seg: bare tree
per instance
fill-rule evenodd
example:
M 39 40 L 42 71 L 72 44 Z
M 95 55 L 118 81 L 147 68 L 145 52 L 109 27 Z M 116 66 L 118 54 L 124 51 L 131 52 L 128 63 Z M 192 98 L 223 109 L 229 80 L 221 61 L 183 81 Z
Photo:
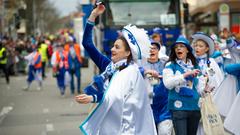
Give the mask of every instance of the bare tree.
M 47 33 L 45 32 L 51 33 L 55 32 L 60 26 L 58 24 L 58 20 L 60 16 L 57 10 L 49 0 L 24 0 L 27 6 L 26 13 L 26 17 L 28 34 L 36 34 L 36 33 L 38 29 L 41 33 Z

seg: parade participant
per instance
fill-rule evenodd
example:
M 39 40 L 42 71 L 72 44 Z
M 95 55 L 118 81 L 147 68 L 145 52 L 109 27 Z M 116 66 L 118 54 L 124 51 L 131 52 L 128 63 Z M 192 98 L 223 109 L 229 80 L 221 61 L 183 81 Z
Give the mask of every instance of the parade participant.
M 3 45 L 2 41 L 0 41 L 0 70 L 1 68 L 5 76 L 6 82 L 9 86 L 10 79 L 9 78 L 9 73 L 7 67 L 7 53 L 6 49 Z
M 81 79 L 81 68 L 80 70 L 82 63 L 81 50 L 79 45 L 76 43 L 74 43 L 74 41 L 73 37 L 69 36 L 68 35 L 67 41 L 68 39 L 68 43 L 64 46 L 65 51 L 69 52 L 68 53 L 69 70 L 71 78 L 70 88 L 71 90 L 71 94 L 73 95 L 75 90 L 74 81 L 74 74 L 77 78 L 77 90 L 78 94 L 82 93 L 80 91 Z
M 235 63 L 230 64 L 225 67 L 225 71 L 229 74 L 234 76 L 236 79 L 237 84 L 236 88 L 237 92 L 237 95 L 228 113 L 224 122 L 224 126 L 227 130 L 236 135 L 240 134 L 239 126 L 240 124 L 240 118 L 239 114 L 240 110 L 239 108 L 240 102 L 240 66 L 240 35 L 238 35 L 239 37 L 238 37 L 234 40 L 232 37 L 228 38 L 227 43 L 231 56 L 233 59 Z
M 167 61 L 169 57 L 166 55 L 166 48 L 163 44 L 161 36 L 159 33 L 153 33 L 152 36 L 152 40 L 158 42 L 160 44 L 160 48 L 159 55 L 158 55 L 160 59 L 166 60 Z
M 39 44 L 39 49 L 38 50 L 42 57 L 42 77 L 43 79 L 46 78 L 45 70 L 48 59 L 48 46 L 45 42 L 44 39 L 40 39 L 42 40 Z
M 29 63 L 28 70 L 27 86 L 22 89 L 24 90 L 28 90 L 33 80 L 34 80 L 38 81 L 38 85 L 37 90 L 41 90 L 42 86 L 42 68 L 41 55 L 38 51 L 37 48 L 37 44 L 35 40 L 33 38 L 32 40 L 32 41 L 31 45 L 33 52 L 26 56 L 25 57 L 25 58 L 28 62 Z
M 174 128 L 176 135 L 195 135 L 198 127 L 199 121 L 201 116 L 199 106 L 198 104 L 199 100 L 199 96 L 198 92 L 200 87 L 202 84 L 196 77 L 200 72 L 197 65 L 196 59 L 192 53 L 192 49 L 190 45 L 188 40 L 183 36 L 179 36 L 176 42 L 172 45 L 168 63 L 167 63 L 163 72 L 163 81 L 165 86 L 169 89 L 168 102 L 168 107 L 172 113 L 172 117 Z
M 145 83 L 136 63 L 140 63 L 144 61 L 149 56 L 150 42 L 146 33 L 143 29 L 138 29 L 137 27 L 129 25 L 124 27 L 122 31 L 124 36 L 118 38 L 115 42 L 113 47 L 111 50 L 112 53 L 111 62 L 94 48 L 92 37 L 92 31 L 96 17 L 103 13 L 105 9 L 104 5 L 100 5 L 92 11 L 87 23 L 85 29 L 83 37 L 83 46 L 91 46 L 93 50 L 92 51 L 96 53 L 95 56 L 90 57 L 98 64 L 100 70 L 106 69 L 101 75 L 108 78 L 104 80 L 104 84 L 109 83 L 104 91 L 104 95 L 96 108 L 90 115 L 83 123 L 80 128 L 84 134 L 88 135 L 109 135 L 118 134 L 145 135 L 147 134 L 156 135 L 156 131 L 155 127 L 152 112 L 149 103 Z M 83 94 L 76 96 L 76 101 L 80 103 L 89 103 L 94 100 L 94 96 Z M 96 85 L 96 89 L 100 90 L 103 85 Z M 111 71 L 111 77 L 107 74 Z M 104 64 L 108 64 L 107 68 Z
M 216 62 L 213 58 L 210 58 L 211 55 L 212 57 L 214 50 L 214 42 L 212 38 L 203 33 L 196 33 L 192 35 L 193 40 L 192 44 L 195 56 L 196 56 L 197 60 L 200 70 L 203 75 L 203 77 L 200 77 L 198 78 L 203 80 L 203 82 L 207 82 L 201 87 L 203 87 L 204 91 L 198 92 L 203 96 L 207 93 L 211 93 L 213 96 L 216 92 L 216 87 L 217 89 L 223 80 L 224 76 L 220 68 Z M 204 134 L 202 122 L 200 122 L 199 125 L 197 134 L 199 135 Z M 206 89 L 204 89 L 205 86 Z
M 56 77 L 57 81 L 57 84 L 60 91 L 61 96 L 64 97 L 65 95 L 65 74 L 69 68 L 68 59 L 68 54 L 63 48 L 63 47 L 62 43 L 56 43 L 57 50 L 56 48 L 56 50 L 53 54 L 51 59 L 51 63 L 53 70 L 53 77 Z
M 214 42 L 212 38 L 203 33 L 196 33 L 192 35 L 193 41 L 193 47 L 194 53 L 197 59 L 198 64 L 200 68 L 201 72 L 204 76 L 205 77 L 200 79 L 205 79 L 206 85 L 201 86 L 204 87 L 208 87 L 208 89 L 204 89 L 209 91 L 206 92 L 211 92 L 213 96 L 216 92 L 216 88 L 218 88 L 221 83 L 222 82 L 224 77 L 222 72 L 216 61 L 212 58 L 209 57 L 212 56 L 214 51 Z M 204 91 L 199 93 L 203 94 Z
M 166 61 L 158 58 L 160 48 L 161 48 L 159 43 L 155 41 L 152 40 L 151 43 L 150 58 L 148 58 L 148 62 L 145 66 L 144 64 L 143 66 L 145 70 L 144 73 L 146 78 L 148 78 L 152 87 L 150 87 L 150 88 L 152 92 L 151 96 L 152 98 L 152 102 L 151 106 L 153 111 L 154 118 L 158 133 L 158 135 L 171 135 L 173 130 L 173 126 L 171 118 L 171 114 L 168 108 L 167 109 L 168 97 L 168 91 L 165 87 L 162 81 L 161 77 L 163 68 Z
M 214 48 L 215 50 L 211 56 L 212 59 L 213 57 L 215 61 L 216 61 L 220 68 L 223 73 L 224 64 L 224 60 L 223 56 L 226 54 L 223 54 L 223 52 L 220 47 L 221 42 L 219 38 L 218 38 L 216 34 L 211 34 L 211 36 L 210 36 L 214 41 Z
M 223 49 L 228 49 L 230 53 L 231 60 L 229 64 L 225 64 L 225 66 L 224 70 L 227 74 L 221 85 L 219 87 L 217 91 L 216 96 L 214 96 L 213 100 L 217 107 L 219 111 L 220 115 L 221 115 L 226 118 L 229 112 L 230 108 L 232 108 L 233 103 L 236 97 L 240 87 L 239 74 L 240 66 L 240 58 L 239 56 L 240 52 L 239 41 L 235 40 L 230 34 L 229 32 L 225 32 L 225 33 L 224 37 L 228 37 L 226 41 L 226 46 L 222 46 Z

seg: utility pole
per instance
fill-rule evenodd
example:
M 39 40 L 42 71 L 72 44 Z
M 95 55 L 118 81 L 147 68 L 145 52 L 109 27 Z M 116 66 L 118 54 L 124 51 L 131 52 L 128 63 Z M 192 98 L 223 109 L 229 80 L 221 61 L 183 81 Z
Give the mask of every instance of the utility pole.
M 4 34 L 5 24 L 4 20 L 5 18 L 4 19 L 5 9 L 5 4 L 4 0 L 1 0 L 1 34 L 3 35 Z
M 32 11 L 33 19 L 33 34 L 36 35 L 36 9 L 35 0 L 33 0 L 33 4 L 32 2 L 33 6 L 32 4 L 33 9 L 32 7 L 33 13 Z

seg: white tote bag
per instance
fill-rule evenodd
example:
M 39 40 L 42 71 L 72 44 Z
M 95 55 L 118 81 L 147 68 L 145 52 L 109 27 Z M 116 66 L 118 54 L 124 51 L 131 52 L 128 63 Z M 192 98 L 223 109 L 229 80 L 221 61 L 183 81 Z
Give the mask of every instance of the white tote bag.
M 216 107 L 213 102 L 210 94 L 205 95 L 207 96 L 201 98 L 201 115 L 203 126 L 204 131 L 205 135 L 225 135 L 225 131 L 224 130 L 222 121 L 218 111 Z

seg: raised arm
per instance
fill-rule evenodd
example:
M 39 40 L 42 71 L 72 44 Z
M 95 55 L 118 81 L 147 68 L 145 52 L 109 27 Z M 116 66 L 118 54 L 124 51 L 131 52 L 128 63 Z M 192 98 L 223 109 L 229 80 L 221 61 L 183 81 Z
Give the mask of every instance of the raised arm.
M 88 53 L 90 57 L 98 67 L 102 73 L 102 71 L 104 71 L 107 66 L 107 65 L 112 61 L 100 52 L 98 51 L 93 42 L 92 35 L 93 32 L 92 32 L 94 25 L 94 24 L 96 17 L 97 17 L 105 11 L 105 9 L 104 5 L 98 5 L 97 8 L 96 8 L 92 11 L 86 24 L 83 36 L 83 40 L 82 43 L 85 49 Z

